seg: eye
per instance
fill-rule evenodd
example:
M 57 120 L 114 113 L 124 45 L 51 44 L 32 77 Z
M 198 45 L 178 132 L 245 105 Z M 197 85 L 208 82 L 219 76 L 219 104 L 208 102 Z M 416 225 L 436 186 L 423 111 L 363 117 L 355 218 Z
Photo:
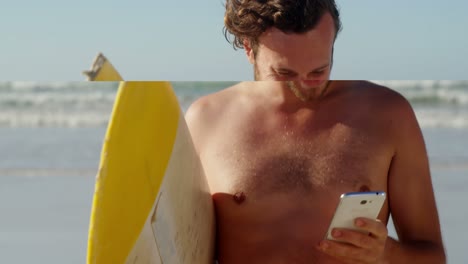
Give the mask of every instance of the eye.
M 275 71 L 278 76 L 287 77 L 293 77 L 294 75 L 294 73 L 290 71 L 284 70 L 277 70 Z
M 326 69 L 322 69 L 314 71 L 311 73 L 313 76 L 319 76 L 323 75 L 326 71 Z

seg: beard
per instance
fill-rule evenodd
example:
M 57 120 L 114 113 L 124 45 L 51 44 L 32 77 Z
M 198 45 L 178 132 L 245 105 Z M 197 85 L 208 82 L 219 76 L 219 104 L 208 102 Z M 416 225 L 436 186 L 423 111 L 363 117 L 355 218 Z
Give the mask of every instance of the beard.
M 324 80 L 319 84 L 312 86 L 306 86 L 302 85 L 300 81 L 285 81 L 286 86 L 295 93 L 296 96 L 303 101 L 308 101 L 322 98 L 325 94 L 328 89 L 330 82 L 331 81 L 326 81 Z

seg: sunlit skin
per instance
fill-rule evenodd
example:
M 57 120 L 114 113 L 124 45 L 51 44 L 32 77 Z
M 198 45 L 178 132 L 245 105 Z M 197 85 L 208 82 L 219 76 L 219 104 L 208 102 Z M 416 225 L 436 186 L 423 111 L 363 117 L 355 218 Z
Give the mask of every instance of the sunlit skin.
M 445 263 L 445 258 L 425 147 L 421 132 L 411 107 L 403 97 L 390 89 L 367 82 L 351 81 L 329 81 L 333 60 L 333 46 L 336 36 L 331 15 L 325 14 L 315 28 L 303 34 L 285 33 L 271 27 L 260 36 L 255 54 L 247 39 L 244 43 L 247 57 L 254 67 L 255 79 L 262 82 L 243 82 L 216 93 L 200 98 L 187 111 L 186 118 L 196 149 L 200 156 L 216 209 L 217 227 L 217 259 L 221 264 L 254 263 Z M 334 229 L 333 236 L 343 242 L 335 242 L 324 239 L 341 193 L 369 190 L 386 191 L 388 197 L 377 219 L 357 218 L 355 226 L 368 231 L 369 235 L 350 230 Z M 400 241 L 388 237 L 386 227 L 391 212 Z

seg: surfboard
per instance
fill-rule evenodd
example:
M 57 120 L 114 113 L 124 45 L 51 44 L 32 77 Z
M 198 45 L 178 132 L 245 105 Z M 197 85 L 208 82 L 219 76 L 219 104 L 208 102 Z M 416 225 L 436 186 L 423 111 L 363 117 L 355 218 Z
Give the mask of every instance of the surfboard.
M 182 263 L 214 263 L 214 246 L 215 224 L 213 203 L 199 157 L 196 152 L 180 106 L 176 96 L 169 82 L 132 82 L 120 82 L 112 113 L 103 145 L 99 170 L 97 174 L 90 221 L 87 257 L 87 263 Z M 103 55 L 99 54 L 90 71 L 86 72 L 89 80 L 121 80 L 121 76 Z

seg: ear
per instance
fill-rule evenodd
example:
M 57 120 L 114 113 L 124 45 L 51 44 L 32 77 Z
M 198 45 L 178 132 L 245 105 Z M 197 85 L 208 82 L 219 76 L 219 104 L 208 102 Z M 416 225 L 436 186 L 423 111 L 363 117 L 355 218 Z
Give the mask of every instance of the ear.
M 251 44 L 250 40 L 246 39 L 243 40 L 243 44 L 246 54 L 246 55 L 249 61 L 252 65 L 255 63 L 255 58 L 253 50 Z

